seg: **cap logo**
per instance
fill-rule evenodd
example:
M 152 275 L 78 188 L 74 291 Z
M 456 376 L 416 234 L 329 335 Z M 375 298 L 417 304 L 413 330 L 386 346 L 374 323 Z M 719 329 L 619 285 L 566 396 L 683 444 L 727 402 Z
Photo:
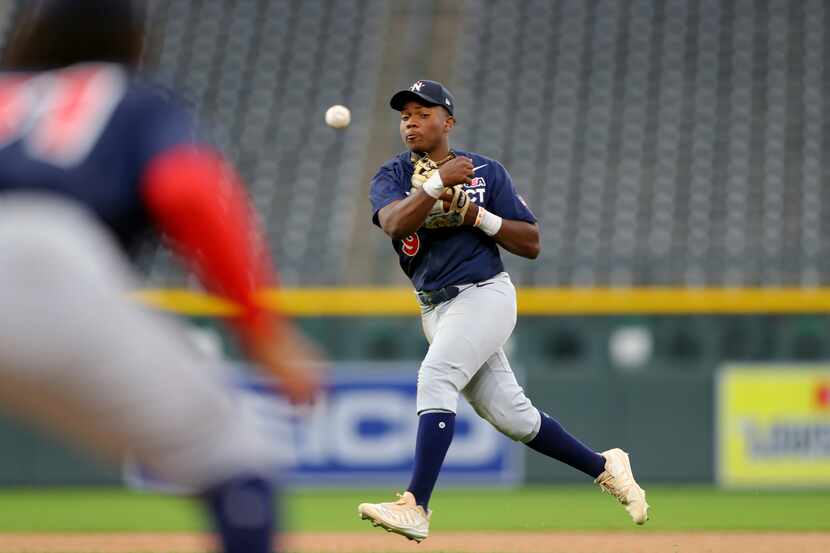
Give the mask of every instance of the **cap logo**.
M 420 92 L 424 84 L 422 81 L 417 81 L 410 87 L 410 91 L 416 92 Z
M 447 98 L 445 98 L 445 101 L 446 105 L 450 106 L 452 105 L 449 99 Z

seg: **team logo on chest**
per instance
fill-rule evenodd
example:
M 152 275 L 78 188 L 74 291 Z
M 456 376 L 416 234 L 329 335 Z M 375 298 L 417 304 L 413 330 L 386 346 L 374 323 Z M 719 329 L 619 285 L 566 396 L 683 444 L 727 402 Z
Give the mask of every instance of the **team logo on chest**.
M 464 185 L 464 189 L 468 194 L 471 200 L 479 204 L 484 204 L 484 199 L 486 187 L 486 182 L 484 177 L 474 177 L 470 184 Z
M 402 240 L 402 250 L 404 254 L 410 257 L 414 257 L 418 252 L 420 248 L 420 239 L 417 233 L 413 233 Z

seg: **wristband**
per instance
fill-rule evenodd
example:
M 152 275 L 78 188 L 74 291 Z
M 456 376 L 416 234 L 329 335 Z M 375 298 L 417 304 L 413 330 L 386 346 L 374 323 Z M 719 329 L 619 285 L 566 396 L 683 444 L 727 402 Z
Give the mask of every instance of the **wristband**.
M 503 221 L 502 217 L 496 215 L 479 206 L 474 226 L 480 229 L 489 236 L 493 236 L 498 233 L 502 225 Z
M 425 192 L 430 196 L 438 200 L 442 195 L 445 189 L 444 185 L 439 172 L 435 171 L 424 183 L 422 187 Z

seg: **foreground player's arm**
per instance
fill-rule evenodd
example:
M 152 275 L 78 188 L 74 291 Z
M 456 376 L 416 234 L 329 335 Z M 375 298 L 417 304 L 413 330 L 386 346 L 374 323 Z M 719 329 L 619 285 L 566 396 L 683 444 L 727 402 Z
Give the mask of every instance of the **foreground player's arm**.
M 419 189 L 403 199 L 391 202 L 379 210 L 378 219 L 384 232 L 393 239 L 402 239 L 416 232 L 423 224 L 439 196 L 429 194 L 426 190 L 430 189 L 428 184 L 424 184 L 424 188 Z M 435 193 L 443 192 L 444 187 L 451 187 L 458 184 L 470 184 L 473 173 L 472 161 L 468 158 L 458 157 L 442 165 L 438 172 L 435 188 Z
M 317 376 L 309 371 L 308 363 L 314 356 L 311 348 L 286 320 L 265 310 L 258 302 L 258 294 L 275 280 L 261 234 L 254 219 L 248 197 L 235 171 L 220 155 L 203 147 L 188 145 L 170 149 L 158 155 L 147 166 L 142 185 L 142 192 L 146 206 L 163 233 L 170 238 L 175 248 L 190 264 L 207 288 L 241 307 L 241 312 L 232 322 L 248 353 L 269 372 L 278 379 L 292 400 L 305 401 L 311 398 L 317 386 Z
M 247 196 L 234 170 L 216 153 L 199 146 L 181 146 L 161 154 L 152 160 L 145 173 L 142 191 L 145 203 L 162 232 L 171 239 L 175 248 L 189 263 L 208 289 L 232 301 L 243 310 L 232 322 L 245 342 L 257 341 L 262 335 L 272 335 L 282 322 L 278 317 L 267 312 L 257 303 L 256 294 L 273 282 L 273 277 L 259 231 L 252 218 Z

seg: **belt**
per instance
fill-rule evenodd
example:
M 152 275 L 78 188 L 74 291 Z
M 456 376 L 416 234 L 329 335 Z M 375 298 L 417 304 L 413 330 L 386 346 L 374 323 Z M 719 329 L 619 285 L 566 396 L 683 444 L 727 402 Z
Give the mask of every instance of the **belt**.
M 420 304 L 425 307 L 434 306 L 457 297 L 461 290 L 458 286 L 448 286 L 446 287 L 432 291 L 417 291 L 416 296 Z

